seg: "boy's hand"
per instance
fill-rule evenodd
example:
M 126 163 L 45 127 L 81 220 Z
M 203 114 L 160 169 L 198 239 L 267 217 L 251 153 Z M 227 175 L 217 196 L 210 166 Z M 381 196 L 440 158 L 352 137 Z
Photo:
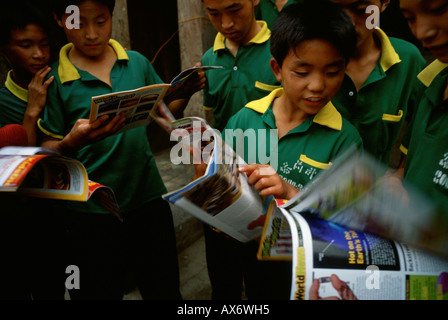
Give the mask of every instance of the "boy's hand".
M 46 103 L 47 94 L 47 90 L 49 86 L 54 80 L 54 76 L 51 76 L 49 79 L 45 80 L 46 77 L 51 70 L 51 68 L 47 66 L 38 71 L 35 75 L 31 81 L 28 86 L 28 105 L 26 111 L 27 114 L 31 117 L 37 118 L 42 111 Z
M 267 165 L 254 164 L 250 164 L 239 168 L 239 171 L 247 174 L 248 178 L 248 183 L 255 186 L 253 187 L 258 190 L 261 196 L 266 196 L 273 195 L 275 198 L 288 200 L 295 196 L 299 191 L 299 190 L 295 188 L 282 179 L 271 166 Z
M 109 121 L 109 116 L 106 115 L 99 118 L 92 122 L 87 119 L 78 119 L 77 121 L 69 133 L 63 140 L 66 140 L 67 146 L 75 148 L 81 148 L 85 146 L 101 140 L 109 136 L 114 134 L 124 126 L 125 121 L 125 117 L 118 113 L 113 119 Z
M 319 295 L 319 288 L 320 286 L 319 279 L 314 279 L 311 287 L 309 293 L 309 299 L 312 300 L 358 300 L 350 288 L 347 283 L 339 279 L 339 277 L 334 274 L 330 277 L 331 284 L 340 296 L 340 298 L 336 296 L 332 296 L 325 298 L 321 298 Z
M 88 145 L 103 139 L 114 134 L 124 126 L 126 120 L 122 115 L 118 114 L 110 121 L 107 115 L 101 117 L 93 122 L 91 122 L 87 119 L 79 119 L 68 134 L 61 140 L 50 137 L 45 137 L 41 147 L 57 150 L 60 154 L 72 156 L 73 153 L 82 148 Z
M 192 95 L 206 87 L 205 86 L 206 80 L 205 76 L 205 72 L 202 70 L 190 76 L 186 82 L 181 89 L 182 94 L 178 95 L 176 94 L 175 100 L 167 100 L 166 102 L 170 110 L 175 117 L 179 117 L 187 106 L 190 99 L 191 99 Z M 202 63 L 197 62 L 194 67 L 200 67 Z
M 203 89 L 204 89 L 206 81 L 205 73 L 202 69 L 191 76 L 185 84 L 183 90 L 186 94 L 191 96 L 192 95 L 197 92 Z M 197 63 L 196 63 L 194 67 L 201 67 L 201 63 L 199 62 Z
M 49 85 L 53 82 L 54 78 L 53 76 L 46 80 L 45 79 L 48 74 L 51 70 L 51 68 L 47 66 L 38 71 L 35 75 L 31 81 L 28 86 L 28 101 L 26 109 L 24 115 L 22 125 L 26 129 L 28 137 L 28 144 L 33 147 L 36 143 L 36 124 L 39 117 L 46 104 L 47 92 Z

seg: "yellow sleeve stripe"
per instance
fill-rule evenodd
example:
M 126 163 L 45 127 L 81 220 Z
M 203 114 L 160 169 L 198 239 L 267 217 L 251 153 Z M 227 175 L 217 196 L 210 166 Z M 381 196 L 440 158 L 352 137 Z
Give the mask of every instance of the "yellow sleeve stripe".
M 331 167 L 332 163 L 326 163 L 318 162 L 309 158 L 305 155 L 302 154 L 299 159 L 301 161 L 307 164 L 320 169 L 328 169 Z
M 402 145 L 401 144 L 399 150 L 400 148 L 400 150 L 403 154 L 407 155 L 408 151 L 408 149 Z
M 56 134 L 50 132 L 42 127 L 41 123 L 42 119 L 39 119 L 37 123 L 38 126 L 41 131 L 48 136 L 52 137 L 56 139 L 62 140 L 64 137 L 60 135 L 56 135 Z

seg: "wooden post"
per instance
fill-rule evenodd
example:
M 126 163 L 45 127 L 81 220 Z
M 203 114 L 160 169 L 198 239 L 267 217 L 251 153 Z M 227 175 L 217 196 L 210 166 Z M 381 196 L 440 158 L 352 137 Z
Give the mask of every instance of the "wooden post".
M 112 38 L 116 40 L 125 48 L 129 50 L 131 49 L 131 45 L 129 28 L 128 15 L 127 4 L 127 0 L 116 0 L 115 6 L 113 14 L 113 23 Z
M 201 0 L 177 0 L 178 12 L 178 17 L 181 60 L 181 64 L 182 70 L 193 66 L 200 61 L 203 54 L 212 46 L 214 37 L 216 33 L 208 18 L 208 17 Z M 193 96 L 184 112 L 184 116 L 197 116 L 204 117 L 202 92 L 198 92 Z

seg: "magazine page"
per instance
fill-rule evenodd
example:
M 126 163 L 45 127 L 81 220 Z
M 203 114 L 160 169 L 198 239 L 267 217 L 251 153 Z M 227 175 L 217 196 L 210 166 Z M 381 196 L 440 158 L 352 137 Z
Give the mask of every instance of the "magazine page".
M 444 222 L 442 215 L 431 202 L 414 188 L 406 183 L 398 184 L 396 179 L 387 175 L 385 169 L 366 153 L 351 153 L 340 161 L 336 161 L 331 168 L 320 175 L 302 192 L 283 206 L 285 210 L 303 213 L 311 213 L 321 218 L 359 230 L 372 233 L 416 246 L 448 257 L 448 223 Z
M 27 196 L 54 199 L 76 201 L 88 201 L 95 194 L 95 201 L 99 201 L 103 207 L 116 216 L 121 219 L 120 211 L 113 190 L 96 182 L 88 180 L 87 172 L 84 166 L 79 161 L 58 155 L 53 151 L 40 148 L 28 147 L 6 147 L 0 149 L 0 192 L 17 192 Z
M 91 97 L 91 110 L 89 119 L 91 122 L 105 115 L 112 119 L 118 114 L 124 115 L 126 119 L 124 127 L 115 134 L 117 134 L 136 127 L 147 126 L 158 116 L 156 107 L 165 100 L 166 103 L 178 99 L 180 94 L 182 94 L 182 89 L 188 82 L 191 76 L 202 70 L 210 70 L 223 68 L 219 66 L 203 66 L 186 69 L 174 78 L 170 84 L 157 84 L 145 86 L 140 88 Z
M 194 145 L 200 140 L 196 147 L 192 147 L 193 153 L 195 149 L 203 159 L 205 153 L 209 161 L 204 175 L 181 189 L 164 195 L 165 199 L 181 208 L 198 219 L 242 242 L 246 242 L 260 237 L 264 226 L 265 215 L 273 198 L 262 199 L 254 188 L 247 183 L 247 176 L 238 172 L 238 166 L 244 164 L 243 160 L 223 141 L 220 136 L 201 119 L 197 128 L 204 125 L 208 134 L 208 139 L 200 139 L 201 135 L 193 136 L 199 133 L 205 134 L 201 129 L 193 129 L 195 118 L 186 118 L 176 123 L 177 128 L 182 128 L 186 136 L 182 139 L 187 146 L 190 142 Z
M 112 214 L 122 221 L 123 220 L 118 203 L 116 199 L 115 194 L 111 188 L 90 180 L 88 182 L 88 190 L 87 201 L 89 201 L 92 197 L 94 201 L 98 201 L 101 205 L 101 206 L 107 210 Z
M 448 261 L 406 245 L 374 235 L 338 225 L 325 220 L 303 216 L 294 212 L 283 211 L 292 227 L 293 251 L 293 276 L 291 292 L 291 299 L 300 300 L 334 298 L 349 300 L 434 300 L 448 299 Z
M 186 85 L 191 77 L 201 71 L 211 70 L 216 69 L 222 69 L 222 66 L 201 66 L 189 68 L 183 71 L 172 80 L 169 88 L 164 99 L 167 102 L 169 102 L 177 99 L 181 93 L 180 89 Z
M 49 155 L 19 156 L 11 155 L 0 155 L 0 191 L 16 191 L 30 196 L 37 197 L 78 201 L 87 201 L 88 183 L 87 173 L 83 165 L 79 162 L 75 160 L 61 157 L 56 157 Z
M 290 224 L 284 214 L 277 206 L 277 202 L 274 200 L 270 205 L 266 215 L 266 219 L 257 256 L 258 260 L 283 260 L 290 261 L 292 258 L 292 237 Z
M 145 126 L 149 125 L 152 122 L 151 111 L 163 97 L 170 86 L 166 84 L 156 84 L 133 90 L 118 92 L 92 97 L 90 119 L 91 122 L 105 115 L 109 115 L 109 119 L 113 119 L 118 114 L 124 115 L 126 119 L 125 125 L 117 134 L 136 127 Z

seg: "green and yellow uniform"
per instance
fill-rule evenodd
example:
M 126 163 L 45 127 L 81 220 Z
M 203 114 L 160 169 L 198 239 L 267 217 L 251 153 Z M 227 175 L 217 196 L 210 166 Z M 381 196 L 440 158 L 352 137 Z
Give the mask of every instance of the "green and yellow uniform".
M 362 147 L 362 140 L 355 127 L 342 117 L 330 101 L 329 103 L 315 115 L 307 119 L 298 126 L 279 139 L 273 139 L 268 135 L 263 135 L 270 130 L 276 130 L 275 118 L 272 108 L 273 100 L 285 93 L 281 87 L 260 100 L 250 102 L 240 111 L 230 119 L 224 133 L 225 140 L 229 143 L 234 129 L 242 129 L 243 133 L 249 130 L 254 130 L 257 137 L 257 142 L 250 142 L 247 133 L 244 139 L 244 155 L 240 154 L 246 162 L 253 163 L 255 162 L 250 160 L 255 152 L 257 156 L 255 163 L 261 163 L 258 153 L 260 146 L 265 147 L 267 157 L 272 157 L 273 153 L 277 152 L 278 158 L 278 164 L 277 173 L 286 181 L 298 189 L 302 189 L 321 171 L 330 167 L 335 158 L 345 150 L 353 146 Z M 233 142 L 234 149 L 238 151 L 240 140 L 234 137 Z
M 275 2 L 275 0 L 260 0 L 259 4 L 256 8 L 255 15 L 258 20 L 262 20 L 266 22 L 268 26 L 268 28 L 272 28 L 274 22 L 280 13 Z M 303 2 L 299 0 L 288 0 L 284 6 L 283 8 L 284 8 L 292 4 L 299 3 Z
M 43 117 L 38 123 L 41 130 L 46 134 L 61 139 L 70 132 L 77 119 L 88 119 L 90 114 L 91 97 L 104 94 L 133 89 L 151 84 L 162 83 L 149 61 L 142 55 L 134 51 L 125 51 L 117 41 L 110 40 L 110 44 L 116 53 L 117 59 L 111 71 L 112 87 L 103 82 L 89 73 L 74 66 L 68 58 L 68 53 L 74 44 L 68 44 L 61 49 L 59 61 L 53 67 L 50 74 L 55 76 L 54 82 L 48 89 L 47 103 Z M 145 127 L 140 127 L 112 136 L 83 148 L 77 152 L 76 158 L 82 162 L 86 168 L 90 179 L 112 188 L 116 195 L 119 206 L 123 212 L 133 210 L 152 200 L 160 197 L 166 190 L 153 157 L 147 137 Z M 75 211 L 85 211 L 97 213 L 108 213 L 105 209 L 98 206 L 92 200 L 87 203 L 69 203 Z
M 344 117 L 350 121 L 358 130 L 363 140 L 364 149 L 384 164 L 388 166 L 391 153 L 397 141 L 407 115 L 411 113 L 417 104 L 424 89 L 417 81 L 417 76 L 427 63 L 415 46 L 403 40 L 389 37 L 380 29 L 376 29 L 374 34 L 381 43 L 382 53 L 378 63 L 358 92 L 350 76 L 346 75 L 340 91 L 332 101 Z
M 224 34 L 218 33 L 216 37 L 213 48 L 211 48 L 203 55 L 201 65 L 223 66 L 223 69 L 218 69 L 206 71 L 206 84 L 203 91 L 204 95 L 204 109 L 213 111 L 215 121 L 214 126 L 217 130 L 222 130 L 227 123 L 228 119 L 238 111 L 248 102 L 259 99 L 265 96 L 280 85 L 276 79 L 270 67 L 269 61 L 272 57 L 270 50 L 270 31 L 267 27 L 266 23 L 262 21 L 257 21 L 262 27 L 260 32 L 251 40 L 245 45 L 239 47 L 236 57 L 226 48 Z
M 414 118 L 404 139 L 401 149 L 407 155 L 405 166 L 405 180 L 419 189 L 442 208 L 448 217 L 448 105 L 448 99 L 444 99 L 444 92 L 447 86 L 448 74 L 448 65 L 436 60 L 417 76 L 427 88 L 421 100 Z
M 0 128 L 8 124 L 22 124 L 24 115 L 27 107 L 28 99 L 28 90 L 21 87 L 14 82 L 11 76 L 11 71 L 9 71 L 6 78 L 5 84 L 0 90 Z

